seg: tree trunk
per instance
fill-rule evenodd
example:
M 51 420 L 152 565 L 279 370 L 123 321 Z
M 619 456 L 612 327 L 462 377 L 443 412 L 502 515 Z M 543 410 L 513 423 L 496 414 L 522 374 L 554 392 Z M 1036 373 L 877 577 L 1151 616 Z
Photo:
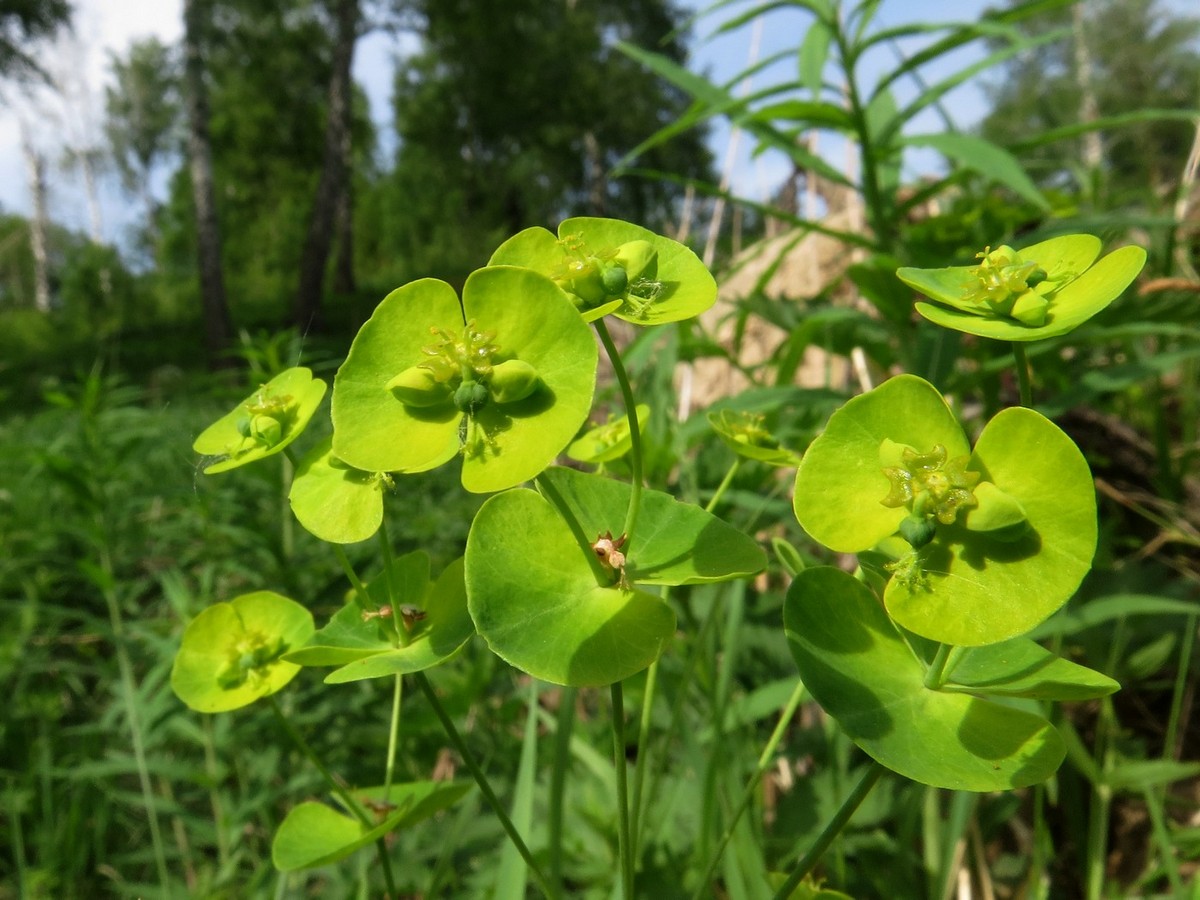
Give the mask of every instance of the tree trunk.
M 184 0 L 184 89 L 188 127 L 188 148 L 196 218 L 198 263 L 209 366 L 218 369 L 233 363 L 226 353 L 231 342 L 232 324 L 226 297 L 221 258 L 221 238 L 216 209 L 209 128 L 209 112 L 207 90 L 205 85 L 201 35 L 204 19 L 203 0 Z
M 293 321 L 302 331 L 319 325 L 322 289 L 329 255 L 332 245 L 340 198 L 347 189 L 349 177 L 348 157 L 351 80 L 351 69 L 359 16 L 359 0 L 335 0 L 336 31 L 330 82 L 323 165 L 319 180 L 300 265 L 300 279 L 293 310 Z
M 50 292 L 48 270 L 45 158 L 33 145 L 27 130 L 23 126 L 21 130 L 22 148 L 26 163 L 32 199 L 32 217 L 29 223 L 30 242 L 34 265 L 35 287 L 35 308 L 40 312 L 48 312 L 50 308 Z
M 338 251 L 334 271 L 334 291 L 341 294 L 353 294 L 357 288 L 354 270 L 353 200 L 353 185 L 351 175 L 351 105 L 347 104 L 345 109 L 346 119 L 342 137 L 342 163 L 345 174 L 345 181 L 338 201 L 336 214 Z
M 1099 117 L 1098 103 L 1095 91 L 1092 62 L 1087 40 L 1086 28 L 1082 4 L 1077 4 L 1072 11 L 1072 33 L 1076 82 L 1080 92 L 1079 121 L 1086 125 L 1094 123 Z M 1099 131 L 1092 130 L 1084 133 L 1083 140 L 1082 161 L 1087 168 L 1094 172 L 1099 169 L 1103 161 L 1103 151 Z

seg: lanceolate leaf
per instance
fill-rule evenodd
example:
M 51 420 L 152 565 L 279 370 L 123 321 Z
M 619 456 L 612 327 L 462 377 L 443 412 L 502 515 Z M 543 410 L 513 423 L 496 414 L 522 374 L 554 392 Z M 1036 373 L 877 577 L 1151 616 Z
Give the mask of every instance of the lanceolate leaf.
M 1019 161 L 1008 151 L 989 141 L 972 135 L 949 133 L 907 136 L 901 140 L 906 146 L 924 146 L 937 150 L 958 165 L 975 171 L 987 178 L 1010 189 L 1015 193 L 1041 209 L 1049 209 L 1049 203 L 1025 172 Z

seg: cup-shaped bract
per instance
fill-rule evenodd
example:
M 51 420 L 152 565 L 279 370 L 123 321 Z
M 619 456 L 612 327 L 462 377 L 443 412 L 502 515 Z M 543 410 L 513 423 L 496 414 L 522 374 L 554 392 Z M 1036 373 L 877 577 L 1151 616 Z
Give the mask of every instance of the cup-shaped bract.
M 382 491 L 391 483 L 390 477 L 382 473 L 369 473 L 350 467 L 333 455 L 330 438 L 325 438 L 302 458 L 289 492 L 289 502 L 293 512 L 303 527 L 321 540 L 332 543 L 347 544 L 366 540 L 374 535 L 382 523 L 383 511 Z
M 304 367 L 293 367 L 276 376 L 203 431 L 193 442 L 194 451 L 216 460 L 204 468 L 205 474 L 217 474 L 281 452 L 303 432 L 323 399 L 327 386 L 323 380 L 313 378 L 311 370 Z
M 632 450 L 632 436 L 628 416 L 623 413 L 615 417 L 611 417 L 606 423 L 593 427 L 577 438 L 569 445 L 566 451 L 567 456 L 579 462 L 598 465 L 621 458 Z M 635 413 L 640 435 L 644 430 L 650 414 L 650 407 L 645 404 L 636 404 Z
M 213 713 L 236 709 L 280 691 L 301 668 L 282 659 L 285 654 L 305 644 L 315 631 L 312 614 L 301 605 L 274 592 L 258 591 L 206 608 L 187 626 L 171 672 L 171 685 L 177 696 L 189 707 L 200 712 Z
M 918 301 L 915 308 L 925 318 L 939 325 L 979 336 L 1008 341 L 1032 341 L 1066 334 L 1106 307 L 1124 291 L 1145 265 L 1146 251 L 1136 246 L 1125 246 L 1097 260 L 1102 242 L 1092 235 L 1078 234 L 1057 237 L 1017 250 L 1007 246 L 984 250 L 977 265 L 929 269 L 906 267 L 897 270 L 898 278 L 942 306 Z
M 721 440 L 740 457 L 779 467 L 793 467 L 798 464 L 799 456 L 783 446 L 765 426 L 765 416 L 757 413 L 728 409 L 724 409 L 717 412 L 708 412 L 707 417 L 710 425 Z
M 462 485 L 472 492 L 496 492 L 530 479 L 548 466 L 575 434 L 589 412 L 594 390 L 597 352 L 592 334 L 561 290 L 548 279 L 530 270 L 504 266 L 478 270 L 466 280 L 461 304 L 451 285 L 430 278 L 413 282 L 388 294 L 359 332 L 335 379 L 332 404 L 334 454 L 347 464 L 366 471 L 415 473 L 433 468 L 463 454 Z
M 944 643 L 973 646 L 994 643 L 1025 633 L 1052 614 L 1073 594 L 1090 567 L 1097 537 L 1094 489 L 1088 465 L 1075 445 L 1058 427 L 1034 411 L 1016 407 L 999 413 L 984 429 L 973 452 L 954 415 L 935 388 L 916 377 L 903 374 L 850 401 L 832 416 L 824 432 L 812 443 L 798 467 L 794 506 L 799 523 L 815 540 L 838 552 L 859 553 L 886 542 L 899 532 L 913 547 L 897 557 L 884 596 L 888 611 L 898 624 L 916 633 Z M 906 483 L 897 470 L 909 476 L 907 500 L 897 486 Z
M 561 221 L 557 237 L 544 228 L 533 227 L 518 233 L 496 249 L 488 266 L 511 265 L 529 268 L 550 277 L 569 296 L 588 322 L 610 313 L 635 325 L 656 325 L 691 318 L 710 308 L 716 300 L 716 282 L 701 260 L 687 246 L 626 221 L 593 217 L 579 217 Z

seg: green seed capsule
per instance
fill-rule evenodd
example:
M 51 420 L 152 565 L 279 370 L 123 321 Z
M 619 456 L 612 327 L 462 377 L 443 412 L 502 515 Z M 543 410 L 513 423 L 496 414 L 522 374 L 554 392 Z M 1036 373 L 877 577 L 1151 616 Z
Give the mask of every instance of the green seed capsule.
M 473 413 L 485 405 L 489 399 L 489 392 L 487 386 L 477 381 L 467 380 L 462 383 L 454 393 L 454 405 L 463 413 Z
M 386 389 L 391 391 L 399 400 L 409 406 L 420 408 L 431 407 L 445 402 L 451 397 L 451 388 L 446 382 L 438 380 L 430 368 L 422 364 L 406 369 L 386 384 Z
M 622 294 L 627 288 L 629 279 L 625 269 L 619 265 L 612 265 L 603 270 L 601 277 L 605 292 L 610 296 L 616 297 Z
M 527 398 L 540 386 L 540 378 L 535 368 L 524 361 L 514 359 L 500 363 L 493 368 L 489 385 L 491 396 L 497 403 L 513 403 Z
M 919 549 L 932 541 L 936 533 L 936 521 L 925 517 L 916 518 L 910 516 L 901 521 L 899 529 L 900 535 L 915 549 Z

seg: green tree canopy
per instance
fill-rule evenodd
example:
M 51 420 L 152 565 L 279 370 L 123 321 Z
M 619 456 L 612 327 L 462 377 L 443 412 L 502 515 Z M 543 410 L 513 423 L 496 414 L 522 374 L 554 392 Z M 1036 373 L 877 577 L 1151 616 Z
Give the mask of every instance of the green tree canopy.
M 394 95 L 398 149 L 395 169 L 375 199 L 376 228 L 359 228 L 364 250 L 380 259 L 404 259 L 406 276 L 422 268 L 455 280 L 483 261 L 501 237 L 531 225 L 551 225 L 572 214 L 616 215 L 656 228 L 676 217 L 677 185 L 650 179 L 609 179 L 606 174 L 619 157 L 687 108 L 687 98 L 614 49 L 616 39 L 659 48 L 681 63 L 686 55 L 677 8 L 663 0 L 572 2 L 537 0 L 416 0 L 423 47 L 398 68 Z M 711 163 L 702 132 L 695 130 L 645 156 L 644 165 L 684 176 L 707 177 Z
M 982 124 L 983 135 L 1004 145 L 1019 144 L 1045 130 L 1066 126 L 1091 117 L 1106 117 L 1148 109 L 1197 110 L 1200 106 L 1200 18 L 1175 16 L 1158 0 L 1096 0 L 1083 5 L 1073 38 L 1040 48 L 1007 64 L 1003 81 L 989 87 L 994 107 Z M 1177 183 L 1195 131 L 1188 123 L 1166 121 L 1107 130 L 1101 137 L 1101 175 L 1115 199 L 1151 190 L 1159 195 Z M 1080 175 L 1085 137 L 1032 148 L 1021 152 L 1031 171 L 1043 184 L 1067 184 Z M 1071 9 L 1032 20 L 1038 29 L 1071 25 Z M 1095 98 L 1089 114 L 1087 91 Z

